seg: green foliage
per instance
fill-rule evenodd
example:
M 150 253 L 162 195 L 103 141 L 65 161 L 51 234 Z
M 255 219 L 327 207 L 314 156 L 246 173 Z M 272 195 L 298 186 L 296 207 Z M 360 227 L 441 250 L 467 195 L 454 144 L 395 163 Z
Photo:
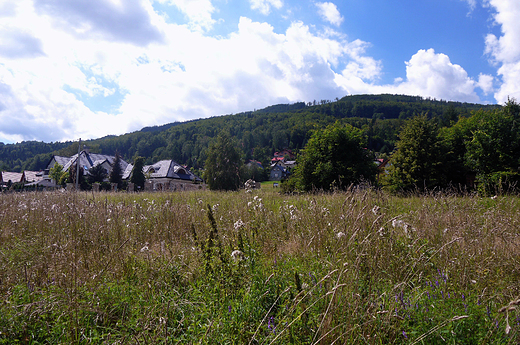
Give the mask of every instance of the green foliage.
M 516 259 L 520 200 L 514 197 L 485 198 L 442 195 L 400 198 L 371 189 L 311 195 L 283 195 L 263 188 L 252 193 L 221 193 L 208 191 L 189 193 L 108 193 L 101 197 L 88 193 L 23 193 L 0 194 L 1 224 L 10 233 L 3 237 L 0 255 L 0 294 L 4 297 L 0 306 L 0 344 L 31 343 L 53 344 L 58 343 L 217 344 L 514 344 L 520 341 L 518 273 Z M 240 250 L 241 256 L 232 256 L 233 250 Z
M 121 157 L 118 150 L 115 153 L 115 157 L 109 177 L 109 182 L 112 183 L 117 183 L 117 188 L 121 190 L 122 184 L 122 176 L 123 174 L 121 166 Z
M 251 179 L 257 182 L 260 182 L 268 180 L 269 176 L 267 169 L 264 169 L 260 168 L 257 164 L 251 163 L 253 164 L 247 164 L 243 165 L 241 171 L 240 175 L 241 179 L 241 182 L 244 182 L 250 179 Z
M 387 182 L 393 191 L 426 190 L 441 185 L 444 180 L 442 166 L 442 161 L 444 153 L 438 133 L 437 125 L 428 119 L 426 114 L 409 119 L 399 134 L 399 140 L 396 145 L 397 150 L 392 156 L 391 161 L 391 165 Z
M 476 176 L 476 187 L 481 193 L 486 194 L 504 191 L 514 192 L 518 187 L 518 171 L 520 164 L 520 134 L 519 130 L 520 112 L 520 106 L 513 100 L 509 100 L 503 108 L 490 111 L 479 110 L 467 118 L 462 118 L 452 127 L 443 131 L 443 137 L 449 150 L 447 156 L 453 164 L 444 166 L 445 171 L 456 171 L 466 176 Z
M 241 158 L 237 147 L 228 133 L 224 131 L 218 136 L 216 141 L 210 144 L 207 155 L 207 159 L 205 165 L 204 179 L 208 186 L 212 190 L 238 190 L 240 183 Z
M 87 179 L 90 184 L 103 182 L 106 178 L 107 176 L 107 172 L 105 168 L 101 165 L 98 165 L 91 167 L 88 172 L 88 177 Z
M 240 154 L 246 158 L 268 163 L 275 149 L 288 147 L 294 150 L 298 150 L 304 147 L 309 137 L 308 132 L 317 126 L 322 129 L 338 120 L 344 123 L 349 123 L 358 128 L 369 126 L 367 148 L 373 151 L 392 152 L 396 139 L 396 135 L 403 120 L 427 111 L 432 118 L 439 119 L 439 123 L 448 125 L 457 116 L 470 116 L 470 111 L 480 109 L 491 110 L 499 106 L 440 101 L 418 97 L 395 95 L 352 95 L 335 101 L 323 100 L 305 104 L 301 102 L 289 105 L 277 105 L 254 111 L 152 127 L 120 136 L 110 136 L 86 142 L 92 151 L 107 154 L 119 151 L 122 157 L 128 161 L 138 155 L 145 157 L 146 165 L 162 159 L 172 159 L 196 169 L 203 168 L 209 143 L 223 130 L 228 130 L 239 145 Z M 78 143 L 50 143 L 24 142 L 17 144 L 0 145 L 0 167 L 7 171 L 38 170 L 45 168 L 52 154 L 71 156 L 78 152 Z
M 144 163 L 144 158 L 142 157 L 136 157 L 134 160 L 133 168 L 131 173 L 130 182 L 134 183 L 135 189 L 135 191 L 142 190 L 144 189 L 146 178 L 143 171 Z
M 78 176 L 78 168 L 77 163 L 75 163 L 69 167 L 68 182 L 73 183 L 75 186 Z M 80 190 L 85 190 L 89 189 L 89 186 L 86 180 L 83 172 L 83 168 L 79 167 L 79 179 L 77 183 L 79 187 Z
M 53 167 L 49 170 L 49 177 L 53 180 L 54 180 L 58 185 L 60 181 L 63 174 L 63 166 L 56 162 Z
M 375 181 L 376 170 L 371 153 L 365 148 L 366 138 L 362 131 L 349 125 L 344 126 L 338 123 L 329 126 L 323 130 L 314 131 L 306 146 L 298 157 L 298 163 L 291 178 L 294 182 L 298 189 L 306 191 L 317 189 L 328 191 L 335 188 L 346 189 L 353 183 L 357 183 L 363 180 L 370 182 Z
M 253 193 L 200 193 L 108 194 L 100 199 L 89 194 L 50 193 L 42 197 L 33 193 L 0 195 L 0 205 L 7 209 L 2 219 L 12 234 L 3 238 L 0 260 L 0 293 L 5 297 L 0 306 L 0 343 L 80 343 L 285 344 L 411 344 L 489 344 L 518 343 L 520 329 L 517 320 L 518 273 L 515 260 L 518 250 L 515 241 L 503 241 L 504 236 L 518 236 L 518 198 L 484 198 L 447 196 L 400 198 L 371 190 L 299 196 L 280 195 L 263 189 Z M 230 254 L 237 248 L 244 254 L 236 261 Z

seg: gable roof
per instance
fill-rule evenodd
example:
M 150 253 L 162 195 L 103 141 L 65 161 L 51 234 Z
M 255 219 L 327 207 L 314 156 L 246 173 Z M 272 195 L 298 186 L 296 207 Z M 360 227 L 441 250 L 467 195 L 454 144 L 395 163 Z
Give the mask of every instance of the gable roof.
M 73 155 L 72 157 L 54 156 L 51 159 L 48 164 L 47 169 L 53 168 L 51 167 L 53 161 L 63 166 L 63 170 L 67 171 L 78 161 L 80 165 L 85 171 L 97 165 L 102 164 L 106 162 L 111 166 L 115 160 L 115 156 L 99 154 L 91 153 L 88 151 L 84 150 L 79 153 L 79 161 L 78 158 L 78 154 Z M 121 171 L 125 171 L 125 170 L 129 164 L 121 158 L 120 160 Z
M 143 168 L 143 172 L 149 179 L 164 178 L 187 180 L 191 181 L 194 180 L 201 181 L 201 179 L 188 170 L 188 169 L 172 160 L 162 160 L 151 165 L 145 165 Z M 123 179 L 129 179 L 130 177 L 133 166 L 132 164 L 128 164 L 123 174 Z
M 22 177 L 23 181 L 28 182 L 33 182 L 38 181 L 43 179 L 41 172 L 35 171 L 31 171 L 25 170 Z
M 22 178 L 23 174 L 22 173 L 14 172 L 2 172 L 2 179 L 4 183 L 8 183 L 10 181 L 13 183 L 22 182 Z

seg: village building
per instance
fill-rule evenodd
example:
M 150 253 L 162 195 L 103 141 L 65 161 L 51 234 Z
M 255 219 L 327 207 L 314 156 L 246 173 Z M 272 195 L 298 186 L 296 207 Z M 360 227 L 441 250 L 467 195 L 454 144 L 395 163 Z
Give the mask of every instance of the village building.
M 163 160 L 151 165 L 147 165 L 143 167 L 143 172 L 146 178 L 145 187 L 145 191 L 173 191 L 192 190 L 201 188 L 202 179 L 201 179 L 195 175 L 184 166 L 181 165 L 172 160 Z M 131 174 L 133 168 L 133 164 L 128 164 L 122 176 L 123 180 L 130 180 Z
M 87 175 L 90 168 L 102 165 L 108 176 L 112 170 L 113 164 L 115 160 L 115 156 L 91 153 L 87 148 L 78 154 L 73 155 L 72 157 L 54 156 L 52 157 L 44 171 L 44 176 L 48 176 L 50 170 L 56 163 L 63 166 L 63 171 L 69 171 L 69 169 L 77 163 L 79 163 L 80 171 L 85 175 Z M 120 163 L 121 171 L 125 171 L 129 163 L 120 158 Z

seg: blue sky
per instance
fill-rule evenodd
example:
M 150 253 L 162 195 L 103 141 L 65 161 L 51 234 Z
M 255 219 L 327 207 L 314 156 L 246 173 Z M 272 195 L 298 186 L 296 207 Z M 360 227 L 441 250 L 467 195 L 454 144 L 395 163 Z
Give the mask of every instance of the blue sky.
M 340 1 L 288 0 L 0 0 L 0 141 L 7 143 L 25 140 L 57 141 L 96 138 L 111 134 L 121 134 L 149 126 L 258 109 L 274 104 L 340 98 L 348 94 L 381 93 L 406 94 L 475 103 L 504 103 L 509 96 L 520 99 L 520 2 L 516 0 L 348 0 Z

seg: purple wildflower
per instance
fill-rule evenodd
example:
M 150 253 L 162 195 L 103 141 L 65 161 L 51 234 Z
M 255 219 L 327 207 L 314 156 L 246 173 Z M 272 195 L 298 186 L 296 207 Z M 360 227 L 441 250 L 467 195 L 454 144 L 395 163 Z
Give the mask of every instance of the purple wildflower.
M 231 305 L 229 305 L 228 308 L 228 312 L 231 313 L 232 309 Z
M 407 339 L 408 338 L 406 333 L 403 329 L 402 333 L 405 339 L 406 338 Z
M 270 317 L 268 321 L 268 327 L 269 331 L 272 331 L 270 332 L 275 333 L 276 325 L 275 327 L 274 321 L 274 317 Z

